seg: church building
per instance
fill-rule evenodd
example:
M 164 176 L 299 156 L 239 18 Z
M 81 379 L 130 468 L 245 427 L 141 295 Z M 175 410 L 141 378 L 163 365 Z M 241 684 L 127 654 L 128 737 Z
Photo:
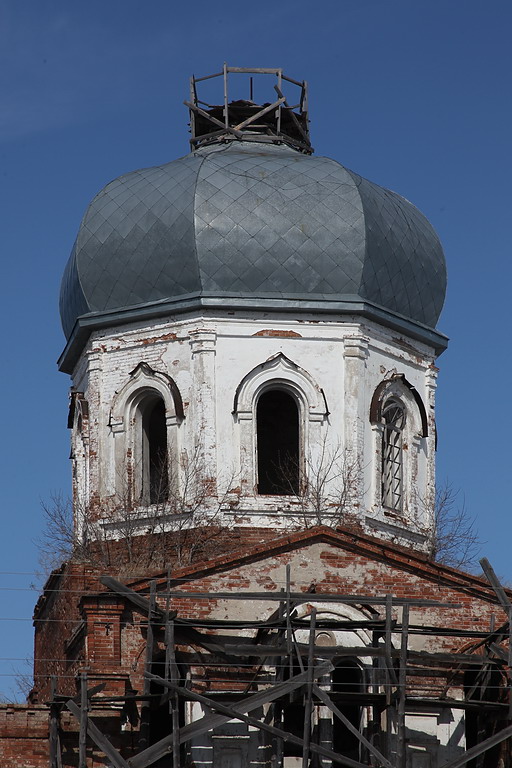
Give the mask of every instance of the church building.
M 58 365 L 72 379 L 69 414 L 75 547 L 72 556 L 50 575 L 35 610 L 34 686 L 27 705 L 0 705 L 0 764 L 3 768 L 169 766 L 176 768 L 459 768 L 502 768 L 511 765 L 509 594 L 494 577 L 480 578 L 436 561 L 435 420 L 436 360 L 448 342 L 436 326 L 446 294 L 446 263 L 440 241 L 427 219 L 412 203 L 326 157 L 315 155 L 310 141 L 306 83 L 285 76 L 280 69 L 225 68 L 215 75 L 190 80 L 190 153 L 164 165 L 130 172 L 106 185 L 85 211 L 62 281 L 60 308 L 66 343 Z M 250 82 L 251 99 L 233 101 L 229 92 L 236 77 Z M 217 104 L 205 103 L 201 90 L 215 77 L 219 87 Z M 268 101 L 252 101 L 253 77 L 269 87 Z

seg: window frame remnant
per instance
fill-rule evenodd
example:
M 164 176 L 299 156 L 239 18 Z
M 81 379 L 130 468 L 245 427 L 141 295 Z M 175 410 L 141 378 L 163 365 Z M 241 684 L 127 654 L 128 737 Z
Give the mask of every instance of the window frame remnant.
M 384 403 L 382 409 L 382 425 L 383 423 L 381 458 L 381 495 L 383 507 L 395 511 L 402 511 L 403 505 L 403 435 L 406 422 L 406 410 L 402 402 L 397 397 L 390 397 Z

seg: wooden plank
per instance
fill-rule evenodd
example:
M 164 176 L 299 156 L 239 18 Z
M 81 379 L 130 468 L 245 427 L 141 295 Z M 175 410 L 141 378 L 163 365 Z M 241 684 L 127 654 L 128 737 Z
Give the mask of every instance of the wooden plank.
M 206 635 L 199 632 L 191 627 L 184 628 L 180 627 L 178 642 L 199 646 L 207 650 L 228 662 L 237 663 L 236 654 L 232 654 L 228 649 L 229 647 L 215 641 L 211 635 Z
M 241 130 L 246 127 L 250 124 L 253 123 L 262 116 L 266 114 L 274 109 L 278 107 L 286 100 L 282 97 L 275 102 L 262 109 L 252 116 L 248 118 L 241 123 L 236 125 L 234 130 Z
M 481 558 L 480 564 L 488 580 L 493 588 L 501 606 L 507 614 L 508 620 L 508 652 L 506 660 L 508 667 L 507 678 L 508 676 L 508 695 L 509 709 L 508 716 L 512 718 L 512 606 L 510 600 L 490 563 L 486 558 Z M 493 650 L 503 658 L 503 656 L 497 645 L 493 644 Z
M 279 767 L 283 765 L 284 753 L 284 741 L 278 736 L 275 733 L 272 738 L 272 765 Z M 283 702 L 278 700 L 273 703 L 269 712 L 269 715 L 274 725 L 279 728 L 283 721 Z M 275 684 L 281 683 L 284 679 L 285 668 L 281 661 L 281 656 L 278 655 L 270 659 L 270 663 L 274 665 Z M 284 599 L 280 601 L 277 611 L 277 616 L 281 623 L 281 627 L 277 633 L 276 642 L 282 641 L 285 636 L 285 632 L 283 619 L 285 615 L 286 607 L 286 603 Z M 284 588 L 281 588 L 281 593 L 284 597 L 285 592 Z
M 300 82 L 282 74 L 282 79 L 286 81 L 296 85 L 299 87 L 304 88 L 306 84 L 305 85 L 305 81 Z
M 277 123 L 277 133 L 280 134 L 281 132 L 281 128 L 282 110 L 280 109 L 278 110 Z M 280 90 L 282 87 L 282 70 L 280 69 L 277 75 L 277 84 Z
M 428 709 L 432 708 L 437 709 L 441 708 L 456 709 L 481 712 L 484 706 L 487 712 L 499 713 L 508 708 L 508 703 L 504 703 L 477 699 L 470 701 L 448 698 L 426 698 L 413 696 L 409 696 L 405 699 L 407 704 L 415 707 L 420 707 Z
M 260 720 L 248 716 L 238 709 L 238 705 L 227 706 L 210 698 L 195 693 L 187 689 L 179 688 L 180 692 L 185 698 L 202 703 L 221 714 L 212 717 L 222 717 L 224 722 L 230 719 L 237 719 L 253 727 L 264 731 L 304 748 L 304 743 L 302 739 L 292 734 L 272 726 Z M 328 758 L 349 768 L 368 768 L 368 765 L 341 755 L 333 751 L 315 744 L 310 743 L 310 751 Z M 129 762 L 135 768 L 147 768 L 157 757 L 148 762 L 139 764 L 135 762 L 140 756 L 139 754 Z M 315 678 L 321 676 L 317 667 L 314 673 Z M 307 671 L 296 677 L 307 677 Z M 171 687 L 167 681 L 161 683 Z M 197 721 L 198 724 L 206 719 L 204 717 L 201 721 Z M 193 738 L 196 734 L 186 739 Z M 189 727 L 196 725 L 192 723 Z M 201 733 L 205 731 L 202 728 Z
M 477 757 L 508 738 L 512 737 L 512 724 L 492 736 L 466 751 L 465 753 L 454 760 L 444 764 L 439 768 L 461 768 L 466 765 L 468 762 Z
M 55 675 L 52 675 L 51 680 L 51 696 L 52 702 L 50 706 L 49 739 L 49 746 L 50 768 L 61 768 L 61 756 L 59 732 L 59 705 L 55 704 L 57 679 Z
M 310 754 L 311 728 L 313 678 L 312 674 L 313 670 L 314 656 L 315 631 L 316 617 L 316 609 L 312 608 L 310 619 L 310 630 L 308 656 L 306 694 L 306 699 L 304 711 L 303 740 L 303 747 L 302 768 L 308 768 L 309 754 Z
M 117 580 L 111 577 L 103 575 L 99 579 L 101 583 L 109 589 L 125 598 L 133 605 L 139 609 L 143 614 L 148 615 L 150 610 L 150 602 L 145 598 Z M 155 604 L 153 612 L 153 618 L 157 617 L 164 622 L 166 618 L 163 611 Z M 175 618 L 177 614 L 176 611 L 171 611 L 170 618 Z
M 224 131 L 234 134 L 237 138 L 241 138 L 243 135 L 242 133 L 237 131 L 230 126 L 229 125 L 225 125 L 215 117 L 204 110 L 188 101 L 182 102 L 191 109 L 199 114 L 214 124 L 224 129 Z
M 385 641 L 385 656 L 387 668 L 386 673 L 389 678 L 389 688 L 392 684 L 397 685 L 398 682 L 396 674 L 392 661 L 392 641 L 391 634 L 393 622 L 392 615 L 392 595 L 386 595 L 386 618 Z
M 512 607 L 509 599 L 494 570 L 489 562 L 486 558 L 482 558 L 479 562 L 486 577 L 490 583 L 504 611 L 508 614 Z
M 324 602 L 356 604 L 386 605 L 386 598 L 366 595 L 344 595 L 328 593 L 318 593 L 292 592 L 289 599 L 296 604 Z M 193 592 L 175 591 L 172 599 L 207 599 L 244 600 L 281 601 L 281 592 Z M 461 608 L 461 603 L 442 602 L 429 599 L 412 599 L 393 597 L 393 603 L 397 606 L 407 605 L 414 607 Z
M 173 763 L 173 768 L 180 768 L 180 751 L 179 732 L 180 728 L 179 719 L 179 702 L 178 695 L 174 692 L 170 699 L 169 703 L 172 726 L 172 733 L 173 739 L 172 743 Z M 167 676 L 175 685 L 179 685 L 179 679 L 178 668 L 176 663 L 174 637 L 174 625 L 172 621 L 168 621 L 166 627 L 166 660 Z
M 309 142 L 309 138 L 306 132 L 300 123 L 297 117 L 294 112 L 289 106 L 289 105 L 285 98 L 284 103 L 288 110 L 288 114 L 290 115 L 295 126 L 302 136 L 305 142 Z M 279 97 L 284 97 L 279 87 L 275 84 L 274 88 L 278 94 Z
M 222 72 L 214 73 L 214 74 L 201 77 L 198 78 L 194 77 L 193 79 L 195 84 L 196 83 L 197 83 L 217 77 L 222 76 L 224 72 L 220 71 Z
M 150 672 L 152 664 L 154 651 L 154 637 L 152 617 L 155 615 L 156 603 L 156 584 L 155 580 L 151 580 L 150 585 L 150 595 L 148 611 L 148 620 L 146 642 L 144 670 L 146 674 Z M 139 737 L 139 747 L 143 749 L 149 745 L 150 713 L 150 703 L 147 699 L 142 706 Z M 148 697 L 150 693 L 150 688 L 151 682 L 145 673 L 143 686 L 143 696 Z
M 223 70 L 223 79 L 224 101 L 224 113 L 225 129 L 228 130 L 229 128 L 229 111 L 228 88 L 228 74 L 227 65 L 224 61 Z
M 291 666 L 292 641 L 291 638 L 291 600 L 290 593 L 291 595 L 290 582 L 290 565 L 286 564 L 286 585 L 286 635 L 287 653 L 289 658 L 290 668 Z
M 399 698 L 397 710 L 397 768 L 406 768 L 406 733 L 405 716 L 406 694 L 407 672 L 408 640 L 409 606 L 404 606 L 402 610 L 401 642 L 400 655 L 400 663 L 398 679 L 399 684 L 398 688 L 399 694 Z
M 79 753 L 78 768 L 87 768 L 87 754 L 86 750 L 87 744 L 87 729 L 88 707 L 87 684 L 87 672 L 82 672 L 80 676 L 80 693 L 81 697 L 80 716 L 79 745 Z
M 130 766 L 102 733 L 88 715 L 87 722 L 87 732 L 96 745 L 105 755 L 111 762 L 114 768 L 130 768 Z M 81 708 L 71 699 L 66 702 L 66 706 L 79 721 L 81 716 Z
M 274 685 L 258 693 L 247 696 L 241 701 L 231 706 L 231 711 L 243 714 L 252 711 L 281 697 L 302 686 L 306 680 L 308 674 L 304 672 L 282 683 Z M 232 719 L 233 715 L 228 716 L 217 714 L 219 715 L 208 715 L 180 729 L 180 745 Z M 173 735 L 169 735 L 129 760 L 131 768 L 145 768 L 160 758 L 169 754 Z M 161 686 L 174 690 L 185 698 L 197 695 L 157 676 L 150 675 L 150 679 L 156 680 Z M 314 668 L 314 678 L 319 677 L 330 673 L 334 666 L 329 662 L 325 662 Z
M 87 690 L 87 696 L 89 700 L 95 695 L 100 692 L 106 687 L 106 683 L 101 683 Z M 64 704 L 69 700 L 69 696 L 55 694 L 55 698 L 56 702 L 60 702 Z M 81 700 L 81 693 L 71 699 L 76 703 L 79 704 Z
M 392 613 L 392 594 L 386 595 L 386 617 L 385 640 L 385 659 L 386 663 L 385 678 L 385 686 L 386 704 L 385 721 L 386 725 L 385 734 L 385 747 L 388 753 L 391 754 L 392 736 L 392 722 L 390 714 L 390 709 L 392 701 L 392 685 L 397 686 L 398 682 L 392 659 L 392 641 L 391 632 L 393 624 Z
M 218 656 L 222 650 L 222 655 L 227 658 L 235 665 L 240 662 L 236 657 L 245 656 L 257 658 L 288 654 L 288 645 L 273 646 L 268 644 L 262 645 L 243 644 L 220 646 L 199 639 L 192 642 L 210 650 Z M 470 654 L 448 653 L 439 653 L 423 651 L 409 651 L 408 657 L 410 662 L 422 663 L 426 666 L 445 665 L 451 665 L 462 663 L 478 666 L 490 662 L 486 657 Z M 386 652 L 384 647 L 367 646 L 341 647 L 315 646 L 315 655 L 322 658 L 355 656 L 362 657 L 378 657 L 385 658 Z M 306 655 L 309 647 L 302 643 L 295 643 L 295 649 L 299 654 Z M 400 658 L 400 649 L 391 649 L 391 658 Z
M 257 74 L 273 74 L 277 75 L 281 69 L 271 68 L 255 68 L 227 67 L 227 72 L 232 73 Z
M 482 639 L 483 643 L 495 637 L 496 634 L 508 633 L 508 622 L 497 630 L 488 631 L 468 630 L 455 627 L 446 627 L 409 624 L 409 635 L 456 637 Z M 246 621 L 210 619 L 200 619 L 195 622 L 177 617 L 176 624 L 180 626 L 191 626 L 205 628 L 215 628 L 270 629 L 274 628 L 278 629 L 282 627 L 282 622 L 275 618 L 277 611 L 267 620 L 261 621 Z M 385 620 L 366 619 L 357 621 L 321 618 L 317 623 L 317 629 L 330 629 L 334 630 L 345 629 L 352 629 L 385 630 Z M 308 621 L 298 618 L 292 618 L 292 626 L 299 628 L 308 628 Z
M 382 754 L 345 716 L 334 703 L 327 693 L 317 685 L 313 685 L 313 690 L 316 696 L 321 700 L 324 705 L 332 711 L 351 733 L 357 737 L 358 739 L 379 762 L 386 768 L 395 768 Z

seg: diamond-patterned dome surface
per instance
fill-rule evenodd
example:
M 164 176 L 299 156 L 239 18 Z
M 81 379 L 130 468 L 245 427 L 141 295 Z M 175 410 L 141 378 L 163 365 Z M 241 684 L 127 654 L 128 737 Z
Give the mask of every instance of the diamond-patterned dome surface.
M 280 307 L 306 308 L 310 312 L 314 302 L 335 303 L 349 299 L 367 301 L 434 329 L 443 304 L 446 285 L 445 259 L 437 235 L 425 217 L 407 200 L 362 178 L 329 158 L 303 155 L 290 148 L 265 144 L 233 142 L 200 150 L 162 166 L 136 171 L 111 182 L 94 199 L 86 211 L 64 275 L 61 290 L 61 318 L 68 338 L 78 317 L 175 302 L 215 300 L 269 308 L 278 300 Z

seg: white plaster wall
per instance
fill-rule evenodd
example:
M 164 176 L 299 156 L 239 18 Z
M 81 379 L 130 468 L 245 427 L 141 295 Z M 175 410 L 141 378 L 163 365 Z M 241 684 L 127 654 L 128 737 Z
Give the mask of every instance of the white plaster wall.
M 142 361 L 161 374 L 173 377 L 183 398 L 185 417 L 182 423 L 173 422 L 174 436 L 169 442 L 179 454 L 193 455 L 200 444 L 204 471 L 217 478 L 219 497 L 223 498 L 228 488 L 243 487 L 233 510 L 224 510 L 224 523 L 287 526 L 296 516 L 297 498 L 255 496 L 255 423 L 247 412 L 244 419 L 232 414 L 235 394 L 241 381 L 254 369 L 281 353 L 303 370 L 299 376 L 307 375 L 311 384 L 308 405 L 303 415 L 304 452 L 313 467 L 322 446 L 358 462 L 361 471 L 353 496 L 353 512 L 370 532 L 423 547 L 425 528 L 431 523 L 429 497 L 434 481 L 434 399 L 436 374 L 433 349 L 381 326 L 353 317 L 340 322 L 337 318 L 300 315 L 300 319 L 283 313 L 267 316 L 216 313 L 130 325 L 94 332 L 74 372 L 73 389 L 83 392 L 89 404 L 89 456 L 78 474 L 81 497 L 112 498 L 124 474 L 122 445 L 131 424 L 113 425 L 113 406 L 130 383 L 130 374 Z M 383 510 L 379 502 L 378 465 L 375 460 L 380 437 L 369 418 L 370 402 L 377 385 L 394 374 L 402 374 L 419 393 L 429 414 L 430 435 L 407 444 L 409 471 L 402 515 Z

